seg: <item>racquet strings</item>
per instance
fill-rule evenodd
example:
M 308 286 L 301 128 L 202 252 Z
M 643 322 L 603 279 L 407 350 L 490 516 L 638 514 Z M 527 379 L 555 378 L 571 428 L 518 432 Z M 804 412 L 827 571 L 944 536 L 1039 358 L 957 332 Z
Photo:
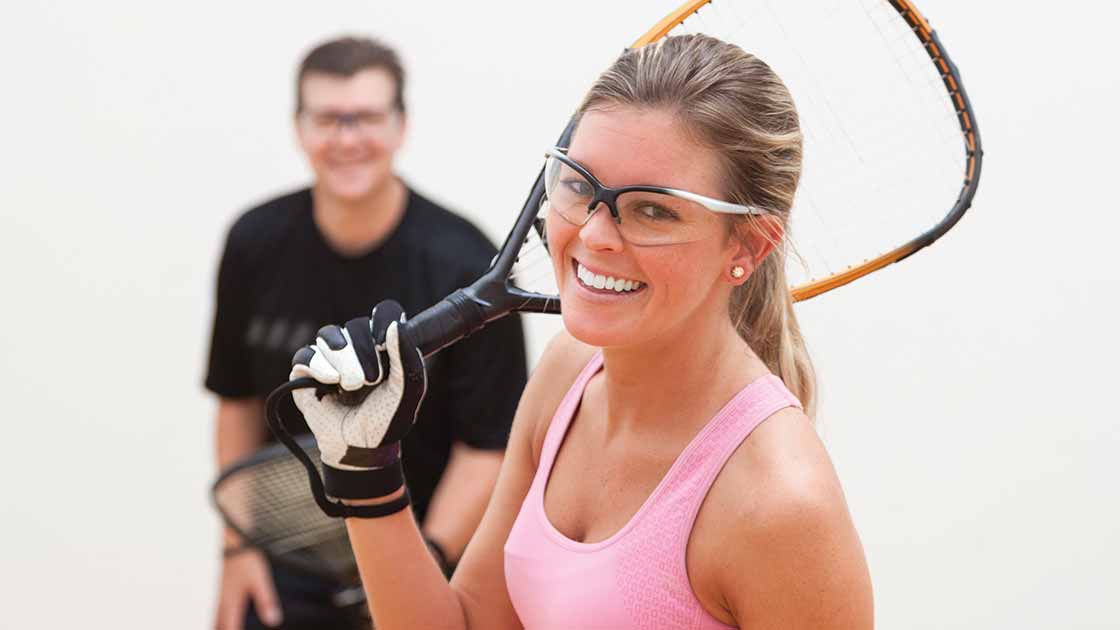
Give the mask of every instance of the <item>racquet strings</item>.
M 284 446 L 278 444 L 268 447 L 224 473 L 214 485 L 213 500 L 227 524 L 276 562 L 336 580 L 341 585 L 358 583 L 359 577 L 343 520 L 326 516 L 315 502 L 308 486 L 307 472 Z M 320 467 L 318 450 L 311 436 L 296 438 L 315 464 Z
M 558 290 L 546 239 L 542 236 L 545 216 L 548 211 L 546 203 L 538 209 L 538 221 L 522 242 L 516 259 L 508 277 L 509 283 L 521 290 L 548 296 L 557 296 Z
M 798 109 L 804 137 L 803 172 L 791 216 L 790 237 L 793 253 L 786 267 L 791 288 L 834 276 L 903 245 L 938 224 L 954 206 L 968 173 L 968 160 L 957 112 L 940 72 L 910 25 L 886 0 L 825 0 L 810 2 L 783 2 L 779 0 L 715 1 L 702 7 L 668 34 L 704 33 L 736 44 L 769 64 L 787 85 Z
M 804 138 L 803 169 L 789 224 L 787 276 L 792 289 L 835 278 L 899 248 L 942 222 L 954 207 L 971 172 L 956 105 L 942 75 L 909 22 L 886 0 L 829 0 L 797 3 L 772 0 L 713 0 L 668 32 L 669 36 L 701 32 L 735 44 L 769 64 L 787 84 L 797 106 Z M 509 276 L 511 284 L 528 291 L 550 295 L 557 294 L 551 263 L 537 231 L 532 229 Z

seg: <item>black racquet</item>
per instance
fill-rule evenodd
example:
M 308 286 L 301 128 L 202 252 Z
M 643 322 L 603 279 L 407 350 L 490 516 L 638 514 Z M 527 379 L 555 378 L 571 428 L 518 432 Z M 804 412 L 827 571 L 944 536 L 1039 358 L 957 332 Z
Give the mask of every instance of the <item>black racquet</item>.
M 791 215 L 790 233 L 796 254 L 787 272 L 795 300 L 804 300 L 836 288 L 902 260 L 937 241 L 957 223 L 971 204 L 979 179 L 982 153 L 976 121 L 958 71 L 936 33 L 910 0 L 691 0 L 660 21 L 632 45 L 637 48 L 671 35 L 701 32 L 736 44 L 766 61 L 785 82 L 797 103 L 804 139 L 802 178 Z M 404 327 L 426 357 L 512 312 L 558 313 L 560 309 L 547 252 L 541 212 L 544 187 L 542 170 L 491 268 L 484 276 L 409 320 Z M 278 402 L 294 388 L 314 387 L 337 393 L 337 389 L 303 377 L 280 386 L 269 398 L 267 412 L 272 429 L 305 465 L 316 501 L 328 514 L 337 514 L 336 504 L 326 497 L 312 458 L 287 434 L 277 415 Z M 570 123 L 557 145 L 566 146 L 572 130 Z
M 336 603 L 341 607 L 365 600 L 344 522 L 325 515 L 308 493 L 306 471 L 285 445 L 272 444 L 230 465 L 221 472 L 211 488 L 211 499 L 226 525 L 248 546 L 260 550 L 273 562 L 290 569 L 330 581 L 340 586 Z M 297 447 L 318 462 L 318 452 L 312 435 L 294 437 Z

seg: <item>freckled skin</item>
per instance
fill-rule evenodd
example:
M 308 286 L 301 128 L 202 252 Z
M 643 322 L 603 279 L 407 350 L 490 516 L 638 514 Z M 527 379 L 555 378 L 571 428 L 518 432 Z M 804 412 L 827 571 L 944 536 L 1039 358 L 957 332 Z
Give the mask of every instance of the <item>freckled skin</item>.
M 602 348 L 635 345 L 660 340 L 667 342 L 684 333 L 695 318 L 708 318 L 714 309 L 725 310 L 732 285 L 723 280 L 739 248 L 728 240 L 721 218 L 713 213 L 704 238 L 694 242 L 660 246 L 635 246 L 623 241 L 604 207 L 580 228 L 550 213 L 548 217 L 548 231 L 567 330 L 577 339 Z M 685 137 L 668 111 L 621 109 L 587 112 L 573 138 L 569 155 L 587 168 L 606 186 L 645 184 L 667 186 L 721 199 L 723 195 L 714 154 Z M 648 286 L 611 303 L 590 300 L 574 274 L 573 257 L 599 273 L 639 280 Z

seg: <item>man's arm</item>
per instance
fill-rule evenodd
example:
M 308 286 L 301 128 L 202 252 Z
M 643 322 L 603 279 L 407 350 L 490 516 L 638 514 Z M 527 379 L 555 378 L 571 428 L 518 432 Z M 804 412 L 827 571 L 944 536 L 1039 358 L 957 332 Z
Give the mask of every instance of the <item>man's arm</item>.
M 265 440 L 267 428 L 263 420 L 264 416 L 263 404 L 257 397 L 237 398 L 219 397 L 215 433 L 215 446 L 217 469 L 221 471 L 234 462 L 258 450 Z M 226 549 L 240 546 L 241 542 L 234 532 L 225 527 L 223 538 Z
M 452 566 L 457 562 L 479 523 L 488 503 L 501 466 L 504 450 L 477 449 L 456 441 L 453 445 L 448 464 L 435 490 L 428 509 L 423 528 L 425 536 L 438 544 L 447 556 L 448 561 Z
M 239 536 L 226 526 L 223 530 L 222 548 L 233 553 L 224 553 L 217 607 L 214 623 L 215 630 L 241 630 L 248 602 L 252 600 L 259 616 L 268 625 L 278 625 L 282 619 L 282 612 L 266 559 L 257 551 L 237 551 L 243 544 Z M 217 467 L 221 470 L 258 449 L 264 441 L 266 428 L 263 421 L 263 405 L 258 398 L 233 398 L 219 397 L 215 435 Z

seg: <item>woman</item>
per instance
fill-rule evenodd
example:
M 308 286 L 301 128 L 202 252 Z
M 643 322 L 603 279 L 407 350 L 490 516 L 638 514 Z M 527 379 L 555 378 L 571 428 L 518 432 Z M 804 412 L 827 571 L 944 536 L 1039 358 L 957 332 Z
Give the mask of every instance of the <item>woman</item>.
M 495 494 L 449 586 L 431 560 L 406 506 L 399 470 L 399 441 L 413 419 L 425 385 L 419 352 L 398 333 L 399 307 L 383 302 L 369 318 L 322 330 L 316 347 L 298 353 L 293 373 L 352 389 L 384 380 L 357 410 L 303 390 L 296 399 L 320 441 L 329 492 L 366 513 L 346 520 L 378 628 L 871 628 L 871 591 L 865 560 L 833 468 L 811 425 L 815 385 L 784 277 L 784 234 L 800 171 L 801 137 L 794 105 L 786 88 L 764 63 L 731 45 L 703 36 L 683 36 L 624 54 L 597 82 L 582 105 L 569 151 L 552 150 L 547 164 L 548 236 L 567 329 L 547 348 L 522 397 Z M 658 184 L 620 192 L 620 186 Z

